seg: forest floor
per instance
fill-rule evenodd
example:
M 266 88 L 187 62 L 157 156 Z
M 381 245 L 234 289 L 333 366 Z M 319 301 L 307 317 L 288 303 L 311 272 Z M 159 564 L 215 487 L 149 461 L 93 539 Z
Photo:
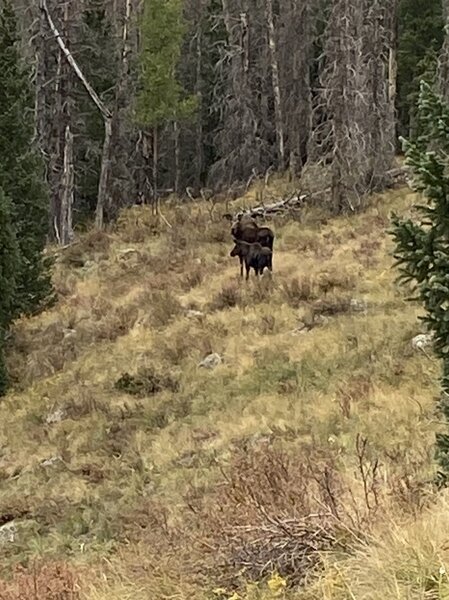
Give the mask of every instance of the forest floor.
M 414 198 L 408 189 L 373 197 L 363 214 L 329 219 L 314 207 L 303 212 L 300 221 L 278 218 L 271 223 L 276 233 L 273 277 L 240 282 L 238 262 L 228 256 L 233 243 L 219 210 L 202 203 L 163 208 L 171 228 L 141 207 L 125 211 L 112 231 L 86 234 L 71 248 L 58 252 L 54 278 L 59 300 L 51 310 L 15 325 L 8 359 L 15 389 L 0 403 L 0 599 L 30 598 L 106 600 L 270 598 L 365 600 L 449 598 L 449 497 L 432 490 L 434 436 L 439 426 L 434 404 L 438 393 L 438 362 L 412 347 L 412 337 L 422 332 L 418 309 L 396 285 L 388 227 L 391 212 L 409 213 Z M 198 365 L 209 353 L 218 353 L 223 361 L 209 369 Z

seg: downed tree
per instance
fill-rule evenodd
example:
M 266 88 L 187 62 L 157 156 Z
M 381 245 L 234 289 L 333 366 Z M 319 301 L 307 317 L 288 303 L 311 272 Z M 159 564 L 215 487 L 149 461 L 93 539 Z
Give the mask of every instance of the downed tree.
M 244 215 L 247 215 L 255 218 L 262 217 L 272 216 L 300 210 L 305 206 L 306 200 L 312 197 L 308 194 L 302 194 L 299 192 L 295 192 L 295 193 L 277 202 L 269 204 L 263 204 L 247 209 L 241 209 L 233 215 L 229 214 L 223 216 L 229 220 L 236 219 Z

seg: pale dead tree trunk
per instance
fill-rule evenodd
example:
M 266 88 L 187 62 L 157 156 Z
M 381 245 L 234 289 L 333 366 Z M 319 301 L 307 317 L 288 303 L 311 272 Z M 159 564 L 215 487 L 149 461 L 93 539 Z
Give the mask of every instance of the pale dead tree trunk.
M 48 8 L 46 0 L 40 0 L 40 8 L 44 12 L 47 22 L 54 37 L 69 64 L 80 81 L 86 90 L 89 96 L 100 112 L 104 121 L 105 132 L 104 139 L 97 200 L 95 225 L 98 229 L 102 229 L 104 221 L 104 209 L 106 205 L 108 176 L 110 168 L 110 151 L 112 130 L 111 126 L 112 114 L 97 94 L 85 77 L 78 64 L 69 50 L 54 22 Z
M 399 0 L 388 0 L 386 7 L 387 14 L 385 21 L 387 30 L 388 42 L 388 90 L 389 116 L 391 123 L 391 134 L 394 151 L 396 151 L 397 137 L 396 129 L 397 121 L 397 108 L 396 110 L 397 96 L 398 62 L 399 22 Z
M 181 171 L 180 158 L 181 154 L 180 141 L 180 136 L 179 125 L 176 119 L 173 123 L 174 141 L 174 158 L 175 170 L 174 187 L 174 191 L 177 195 L 179 193 L 180 185 Z
M 398 34 L 398 18 L 399 0 L 391 0 L 391 4 L 388 8 L 390 12 L 390 33 L 389 44 L 388 79 L 389 93 L 388 95 L 393 114 L 395 114 L 397 91 L 397 85 L 398 65 L 397 56 Z
M 285 164 L 284 129 L 283 115 L 280 82 L 276 35 L 274 23 L 272 0 L 265 0 L 265 12 L 267 25 L 271 64 L 272 83 L 273 87 L 275 115 L 275 122 L 279 165 L 282 169 Z
M 74 176 L 73 153 L 73 135 L 68 124 L 65 133 L 64 158 L 62 184 L 60 224 L 60 243 L 65 246 L 73 241 L 73 228 L 72 213 L 74 194 Z
M 73 235 L 72 210 L 74 197 L 74 175 L 73 152 L 73 134 L 71 130 L 72 112 L 72 73 L 60 50 L 58 64 L 61 69 L 60 92 L 60 109 L 59 154 L 61 158 L 61 176 L 58 197 L 58 204 L 55 221 L 59 232 L 58 239 L 60 244 L 66 245 L 72 241 Z M 66 39 L 70 39 L 71 11 L 74 3 L 67 1 L 63 8 L 63 31 Z
M 129 60 L 131 53 L 130 33 L 133 4 L 132 0 L 122 0 L 122 16 L 121 30 L 119 34 L 120 42 L 119 46 L 120 58 L 118 66 L 117 78 L 111 124 L 112 139 L 111 150 L 111 166 L 109 183 L 111 190 L 110 199 L 113 205 L 109 207 L 111 214 L 115 213 L 123 202 L 123 197 L 128 195 L 125 187 L 131 178 L 127 161 L 129 146 L 129 117 Z M 114 21 L 120 22 L 120 17 L 117 13 L 118 9 L 116 5 L 112 8 Z
M 159 157 L 159 151 L 158 128 L 155 124 L 152 131 L 152 164 L 153 186 L 153 210 L 156 214 L 157 211 L 158 195 L 158 179 Z

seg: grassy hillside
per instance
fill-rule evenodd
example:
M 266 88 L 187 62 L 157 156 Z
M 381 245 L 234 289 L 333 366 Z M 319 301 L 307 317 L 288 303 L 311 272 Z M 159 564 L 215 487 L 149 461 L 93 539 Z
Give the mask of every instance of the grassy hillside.
M 406 190 L 374 198 L 363 215 L 329 220 L 316 209 L 308 209 L 299 220 L 275 219 L 274 277 L 245 283 L 238 279 L 238 263 L 228 256 L 231 246 L 227 223 L 207 205 L 167 207 L 162 221 L 141 207 L 124 212 L 113 232 L 91 233 L 57 255 L 54 280 L 60 299 L 54 309 L 17 325 L 10 343 L 9 362 L 15 389 L 0 405 L 0 525 L 1 598 L 72 598 L 70 588 L 89 600 L 189 598 L 385 599 L 449 598 L 448 501 L 434 495 L 427 482 L 433 474 L 432 447 L 438 420 L 434 413 L 439 364 L 411 346 L 412 337 L 420 332 L 419 308 L 405 301 L 395 285 L 387 229 L 390 211 L 408 212 L 413 198 Z M 211 370 L 198 365 L 209 353 L 218 353 L 223 361 Z

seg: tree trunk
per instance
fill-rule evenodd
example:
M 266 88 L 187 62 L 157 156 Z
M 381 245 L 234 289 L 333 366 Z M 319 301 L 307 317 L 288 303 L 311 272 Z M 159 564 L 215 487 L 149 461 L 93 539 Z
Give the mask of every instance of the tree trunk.
M 101 165 L 96 209 L 95 218 L 95 224 L 97 228 L 101 230 L 104 225 L 104 211 L 107 201 L 108 179 L 110 168 L 110 156 L 112 133 L 112 126 L 110 118 L 105 118 L 104 123 L 104 127 L 105 129 Z
M 181 173 L 180 158 L 181 153 L 180 142 L 180 136 L 179 125 L 176 119 L 173 123 L 174 137 L 174 160 L 175 168 L 174 187 L 174 191 L 177 195 L 179 193 Z
M 157 204 L 158 198 L 158 149 L 158 130 L 157 126 L 154 126 L 152 134 L 152 164 L 153 186 L 153 209 L 155 209 Z
M 48 9 L 46 0 L 40 0 L 40 8 L 44 13 L 48 24 L 56 41 L 67 61 L 86 90 L 89 96 L 100 112 L 104 121 L 105 133 L 102 156 L 102 160 L 99 183 L 95 223 L 98 228 L 102 229 L 104 218 L 104 208 L 106 204 L 107 187 L 109 170 L 111 138 L 111 126 L 112 114 L 89 83 L 74 58 L 63 39 L 54 22 Z
M 397 94 L 398 62 L 397 58 L 398 42 L 398 22 L 399 0 L 391 0 L 391 20 L 389 36 L 388 76 L 388 97 L 389 103 L 392 134 L 392 142 L 394 145 L 395 150 L 396 148 L 396 134 L 397 112 L 396 108 Z
M 280 87 L 279 68 L 277 54 L 276 34 L 274 24 L 272 0 L 266 0 L 265 5 L 266 17 L 268 32 L 271 66 L 272 81 L 274 97 L 276 136 L 277 140 L 277 146 L 279 162 L 279 167 L 282 169 L 285 165 L 284 130 L 281 91 Z
M 60 218 L 60 243 L 65 246 L 73 241 L 73 226 L 72 213 L 74 194 L 74 177 L 73 154 L 73 135 L 68 124 L 65 131 L 64 159 L 64 163 L 62 183 Z

